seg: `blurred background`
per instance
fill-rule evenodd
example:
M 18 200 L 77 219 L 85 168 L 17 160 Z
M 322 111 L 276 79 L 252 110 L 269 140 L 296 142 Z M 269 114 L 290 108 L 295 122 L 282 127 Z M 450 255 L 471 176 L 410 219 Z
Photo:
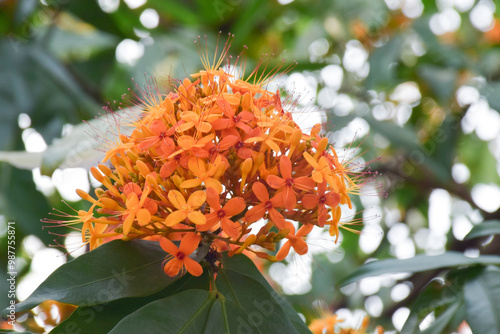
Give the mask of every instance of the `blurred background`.
M 228 31 L 234 34 L 232 54 L 238 56 L 245 45 L 248 68 L 263 58 L 272 66 L 297 61 L 298 65 L 271 84 L 298 98 L 296 121 L 306 129 L 317 122 L 324 123 L 324 133 L 346 160 L 357 157 L 356 162 L 370 162 L 370 169 L 379 172 L 374 185 L 363 190 L 352 210 L 344 210 L 344 223 L 358 217 L 365 218 L 360 235 L 344 232 L 336 245 L 326 232 L 314 230 L 309 237 L 310 254 L 302 257 L 292 254 L 283 262 L 264 266 L 268 277 L 308 322 L 327 311 L 335 312 L 351 326 L 359 326 L 365 314 L 389 332 L 400 331 L 425 290 L 435 300 L 442 300 L 443 285 L 460 292 L 464 284 L 449 279 L 449 271 L 437 270 L 414 274 L 390 274 L 369 278 L 341 287 L 338 283 L 368 260 L 389 258 L 406 259 L 419 254 L 434 255 L 456 250 L 474 258 L 480 254 L 500 254 L 499 237 L 464 238 L 472 229 L 485 223 L 499 234 L 500 209 L 500 8 L 491 0 L 281 0 L 277 1 L 255 0 L 176 1 L 172 0 L 0 0 L 0 239 L 1 255 L 7 248 L 7 222 L 15 222 L 18 278 L 17 298 L 22 301 L 57 267 L 82 253 L 78 231 L 42 229 L 41 219 L 47 217 L 53 207 L 68 212 L 67 201 L 74 209 L 84 208 L 74 191 L 77 187 L 88 191 L 97 184 L 89 177 L 88 168 L 100 161 L 96 131 L 81 120 L 92 120 L 102 114 L 102 106 L 120 107 L 123 94 L 145 86 L 152 75 L 163 89 L 170 78 L 179 79 L 202 68 L 194 39 L 207 37 L 209 49 L 214 49 L 219 31 L 221 43 L 225 42 Z M 36 333 L 60 320 L 64 307 L 49 303 L 18 319 L 24 327 Z M 450 313 L 450 303 L 438 302 L 418 315 L 418 329 L 424 331 Z M 464 306 L 457 307 L 439 332 L 472 333 L 463 320 Z M 7 256 L 0 256 L 0 296 L 7 296 Z M 500 293 L 500 274 L 488 282 Z M 427 289 L 438 279 L 442 288 Z M 68 234 L 67 239 L 50 233 Z M 126 106 L 130 93 L 123 99 Z

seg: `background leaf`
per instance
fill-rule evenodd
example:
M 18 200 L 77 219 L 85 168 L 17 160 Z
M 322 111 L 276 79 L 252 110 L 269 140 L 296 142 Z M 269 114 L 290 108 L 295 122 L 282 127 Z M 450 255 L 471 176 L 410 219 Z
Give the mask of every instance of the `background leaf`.
M 478 277 L 466 283 L 464 288 L 466 305 L 466 319 L 471 328 L 474 333 L 492 334 L 500 332 L 500 269 L 491 267 L 486 270 Z
M 375 276 L 390 273 L 419 272 L 442 268 L 446 268 L 466 265 L 485 264 L 493 264 L 500 265 L 500 256 L 488 255 L 484 255 L 477 257 L 468 257 L 458 252 L 452 252 L 450 251 L 443 254 L 434 256 L 420 255 L 407 259 L 387 259 L 366 263 L 345 279 L 341 284 L 346 285 L 357 281 L 365 277 Z
M 53 300 L 80 306 L 88 306 L 100 304 L 123 298 L 145 296 L 158 292 L 178 279 L 178 277 L 171 278 L 165 275 L 161 264 L 166 255 L 157 242 L 151 241 L 135 240 L 128 242 L 120 240 L 113 240 L 61 266 L 44 281 L 27 299 L 17 305 L 16 309 L 18 312 L 30 309 L 46 300 Z

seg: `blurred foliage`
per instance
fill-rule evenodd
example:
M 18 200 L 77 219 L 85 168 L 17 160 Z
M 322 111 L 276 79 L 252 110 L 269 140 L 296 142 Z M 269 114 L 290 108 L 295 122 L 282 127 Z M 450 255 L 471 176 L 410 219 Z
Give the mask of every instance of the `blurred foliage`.
M 317 95 L 313 102 L 326 111 L 328 131 L 335 131 L 334 141 L 340 146 L 353 141 L 362 149 L 366 161 L 375 160 L 369 167 L 383 174 L 376 181 L 382 183 L 387 196 L 375 204 L 381 213 L 381 239 L 378 248 L 366 253 L 359 247 L 358 236 L 345 233 L 340 247 L 333 251 L 341 255 L 342 261 L 332 261 L 328 254 L 315 254 L 311 274 L 312 289 L 304 294 L 286 296 L 292 305 L 309 320 L 319 317 L 318 302 L 331 311 L 342 309 L 368 309 L 373 322 L 391 331 L 393 314 L 404 306 L 410 310 L 403 332 L 417 333 L 424 318 L 431 314 L 425 333 L 444 333 L 456 330 L 465 320 L 475 333 L 500 333 L 500 277 L 496 261 L 447 262 L 447 256 L 466 252 L 482 256 L 499 256 L 500 210 L 486 211 L 481 204 L 473 200 L 472 189 L 479 184 L 499 184 L 499 136 L 486 139 L 470 123 L 483 121 L 468 108 L 470 103 L 486 102 L 493 110 L 500 111 L 500 10 L 492 1 L 474 1 L 469 8 L 461 8 L 449 1 L 315 0 L 297 0 L 285 5 L 272 1 L 201 1 L 149 0 L 134 10 L 121 0 L 116 8 L 102 10 L 116 1 L 7 0 L 0 2 L 0 152 L 24 151 L 23 132 L 18 123 L 19 114 L 27 114 L 31 120 L 29 127 L 37 131 L 48 145 L 62 135 L 65 124 L 78 124 L 97 116 L 101 107 L 109 102 L 115 109 L 128 87 L 143 87 L 149 75 L 155 75 L 162 87 L 171 78 L 181 78 L 201 66 L 193 41 L 199 35 L 206 35 L 211 49 L 218 33 L 234 33 L 233 51 L 236 56 L 245 44 L 248 63 L 257 63 L 263 54 L 276 54 L 270 57 L 271 67 L 282 58 L 299 63 L 291 73 L 301 73 Z M 0 162 L 0 248 L 6 249 L 6 221 L 15 221 L 18 257 L 26 261 L 18 280 L 28 271 L 31 259 L 21 245 L 24 236 L 35 235 L 48 246 L 54 238 L 41 228 L 39 220 L 47 215 L 50 207 L 63 208 L 59 193 L 46 196 L 36 188 L 31 172 Z M 340 289 L 345 278 L 387 274 L 400 271 L 397 260 L 380 272 L 363 265 L 368 259 L 397 258 L 396 243 L 387 237 L 393 227 L 407 226 L 408 236 L 401 236 L 409 248 L 422 256 L 443 253 L 441 258 L 425 257 L 424 266 L 418 269 L 404 268 L 411 274 L 391 276 L 374 293 L 384 305 L 380 312 L 371 310 L 358 282 Z M 474 226 L 467 238 L 451 229 L 444 235 L 445 242 L 430 237 L 429 219 L 430 197 L 435 189 L 444 189 L 452 204 L 447 213 L 454 224 L 459 218 Z M 117 47 L 126 40 L 134 40 L 143 54 L 133 65 L 117 61 Z M 495 18 L 490 27 L 481 31 L 471 23 L 472 12 L 482 4 L 493 10 Z M 460 24 L 446 33 L 436 34 L 431 28 L 447 10 Z M 340 87 L 330 87 L 322 70 L 328 65 L 339 65 L 344 76 Z M 159 15 L 159 26 L 146 29 L 140 21 L 145 8 L 153 8 Z M 410 293 L 400 300 L 391 299 L 391 289 L 400 282 L 410 286 Z M 0 257 L 0 295 L 6 296 L 6 256 Z M 462 102 L 457 91 L 465 86 L 478 94 L 473 101 Z M 370 134 L 358 140 L 351 129 L 359 126 L 360 118 L 370 129 Z M 419 91 L 416 98 L 395 93 L 408 82 Z M 462 163 L 471 175 L 460 181 L 451 172 Z M 363 66 L 353 69 L 345 65 L 357 57 L 366 60 Z M 24 324 L 30 331 L 39 331 L 30 316 Z M 40 155 L 31 154 L 32 167 L 40 166 Z M 379 238 L 366 229 L 362 237 Z M 367 209 L 358 201 L 357 210 Z

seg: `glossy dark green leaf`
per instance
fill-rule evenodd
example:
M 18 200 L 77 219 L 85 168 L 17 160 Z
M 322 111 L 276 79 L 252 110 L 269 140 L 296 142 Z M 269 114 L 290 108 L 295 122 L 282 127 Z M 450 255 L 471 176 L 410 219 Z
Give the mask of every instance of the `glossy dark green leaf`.
M 440 268 L 447 268 L 467 265 L 490 264 L 500 265 L 500 256 L 492 255 L 482 255 L 474 258 L 468 257 L 459 252 L 449 251 L 446 253 L 434 256 L 420 255 L 407 259 L 389 259 L 374 261 L 363 265 L 344 280 L 341 284 L 346 285 L 357 281 L 365 277 L 369 277 L 374 276 L 391 273 L 399 273 L 410 272 L 408 273 L 427 271 Z
M 223 271 L 227 273 L 233 272 L 238 275 L 240 275 L 242 280 L 246 280 L 250 278 L 254 280 L 264 287 L 273 299 L 272 303 L 275 303 L 279 305 L 295 328 L 298 333 L 310 333 L 309 329 L 291 305 L 271 287 L 267 281 L 262 275 L 255 265 L 247 256 L 241 255 L 236 255 L 231 257 L 227 257 L 227 253 L 223 253 L 223 257 L 221 261 L 224 267 Z M 225 284 L 229 281 L 225 280 Z M 229 285 L 228 288 L 232 288 Z M 254 284 L 253 282 L 249 284 Z
M 457 284 L 457 280 L 448 281 L 444 281 L 441 279 L 435 279 L 430 281 L 418 295 L 417 299 L 412 303 L 410 308 L 411 312 L 402 330 L 403 333 L 419 333 L 419 325 L 426 316 L 433 311 L 445 308 L 445 310 L 453 307 L 463 302 L 463 292 L 462 290 L 463 284 Z M 450 317 L 453 317 L 453 312 L 451 312 Z M 441 320 L 442 323 L 445 320 Z
M 495 334 L 500 333 L 500 269 L 497 267 L 489 267 L 481 275 L 467 282 L 464 288 L 466 307 L 466 320 L 471 328 L 473 333 L 490 334 Z
M 421 332 L 423 334 L 439 334 L 444 333 L 446 328 L 454 316 L 457 311 L 461 306 L 463 302 L 458 302 L 449 305 L 446 310 L 442 312 L 428 328 Z
M 214 291 L 211 292 L 193 289 L 148 304 L 124 318 L 108 333 L 113 334 L 133 334 L 141 332 L 145 328 L 154 333 L 174 333 L 193 334 L 204 333 L 208 334 L 215 333 L 271 333 L 266 330 L 268 323 L 259 323 L 260 325 L 254 332 L 247 322 L 247 317 L 252 316 L 246 313 L 238 306 Z
M 142 307 L 154 301 L 168 297 L 186 290 L 194 289 L 209 290 L 209 283 L 208 272 L 205 272 L 202 276 L 196 277 L 189 275 L 184 276 L 163 290 L 152 295 L 146 297 L 126 298 L 113 301 L 109 303 L 78 308 L 64 321 L 50 332 L 54 334 L 61 334 L 77 332 L 79 329 L 83 332 L 97 334 L 105 334 L 112 330 L 115 325 L 125 317 Z
M 171 278 L 165 275 L 161 265 L 166 255 L 157 242 L 151 241 L 135 240 L 128 242 L 120 240 L 114 240 L 61 266 L 55 271 L 25 300 L 17 305 L 17 311 L 29 310 L 45 300 L 53 300 L 80 306 L 91 306 L 123 298 L 145 296 L 158 292 L 179 278 L 177 277 Z
M 214 303 L 216 300 L 215 293 L 196 289 L 182 292 L 168 298 L 158 300 L 148 304 L 129 315 L 119 322 L 109 333 L 113 334 L 142 333 L 146 327 L 151 333 L 203 333 L 208 321 L 217 321 L 220 325 L 220 321 L 209 319 L 208 316 Z M 216 326 L 211 326 L 215 333 L 223 333 L 227 332 L 224 327 Z
M 464 239 L 471 239 L 480 237 L 491 236 L 496 234 L 500 234 L 500 220 L 488 220 L 490 221 L 485 221 L 479 224 L 474 226 L 471 230 L 465 237 Z

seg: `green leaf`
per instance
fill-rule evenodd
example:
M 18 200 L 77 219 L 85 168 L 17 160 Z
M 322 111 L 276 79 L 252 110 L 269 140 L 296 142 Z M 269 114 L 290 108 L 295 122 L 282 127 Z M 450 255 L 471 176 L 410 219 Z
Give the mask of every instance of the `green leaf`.
M 371 116 L 365 116 L 364 118 L 369 124 L 372 130 L 381 134 L 391 142 L 396 147 L 403 149 L 406 153 L 408 161 L 416 166 L 423 164 L 427 169 L 429 171 L 433 172 L 437 178 L 443 181 L 448 181 L 451 177 L 450 170 L 446 168 L 439 163 L 427 152 L 424 149 L 420 144 L 415 130 L 408 126 L 402 128 L 391 122 L 387 121 L 379 121 Z
M 394 83 L 396 75 L 396 71 L 400 58 L 401 51 L 404 41 L 401 35 L 397 35 L 388 42 L 379 48 L 375 49 L 372 53 L 369 59 L 370 71 L 368 76 L 364 82 L 366 89 L 372 89 L 384 85 L 391 87 Z
M 440 102 L 445 103 L 448 101 L 453 94 L 455 90 L 455 83 L 457 79 L 458 73 L 456 69 L 443 67 L 427 64 L 421 64 L 417 70 L 418 74 L 426 83 L 431 89 L 432 94 L 436 96 Z
M 31 47 L 28 57 L 56 83 L 62 91 L 69 95 L 83 107 L 88 111 L 92 113 L 97 113 L 101 106 L 95 102 L 80 86 L 68 70 L 59 62 L 41 48 L 39 47 Z
M 444 312 L 442 312 L 428 328 L 421 332 L 423 334 L 440 334 L 445 332 L 445 329 L 452 319 L 457 311 L 462 305 L 462 303 L 456 303 L 450 304 Z
M 53 238 L 47 232 L 42 229 L 40 218 L 46 216 L 50 209 L 46 197 L 40 192 L 36 188 L 31 171 L 21 170 L 17 169 L 5 164 L 0 165 L 1 170 L 0 187 L 0 212 L 8 217 L 8 219 L 16 223 L 16 235 L 18 240 L 21 240 L 21 236 L 31 234 L 35 235 L 39 238 L 47 245 L 51 243 Z M 29 204 L 29 209 L 26 208 Z
M 201 18 L 194 13 L 194 8 L 190 8 L 186 3 L 170 0 L 150 0 L 150 5 L 154 7 L 158 11 L 161 16 L 169 21 L 176 21 L 184 25 L 192 25 L 198 23 Z
M 137 297 L 150 295 L 161 290 L 178 279 L 178 277 L 171 278 L 165 275 L 161 265 L 166 255 L 157 242 L 152 241 L 134 240 L 127 242 L 120 240 L 114 240 L 61 266 L 55 271 L 25 300 L 17 305 L 16 311 L 22 311 L 30 309 L 46 300 L 53 300 L 80 306 L 90 306 L 128 297 Z
M 492 108 L 500 112 L 500 82 L 488 82 L 480 91 L 481 95 L 482 95 L 487 99 L 490 106 Z
M 146 326 L 149 331 L 156 333 L 190 333 L 194 334 L 203 333 L 251 333 L 252 331 L 245 319 L 256 315 L 246 314 L 240 307 L 228 300 L 223 296 L 214 291 L 197 290 L 193 289 L 179 293 L 173 296 L 150 303 L 126 317 L 115 326 L 109 333 L 113 334 L 133 334 L 140 333 Z M 256 333 L 267 333 L 267 323 L 259 323 Z
M 117 37 L 107 33 L 97 30 L 82 30 L 78 33 L 54 27 L 49 45 L 50 52 L 58 57 L 56 58 L 67 60 L 69 59 L 86 60 L 94 54 L 103 50 L 115 48 L 119 41 Z
M 432 270 L 442 268 L 447 268 L 466 265 L 489 264 L 493 264 L 500 265 L 500 256 L 492 255 L 482 255 L 474 258 L 468 257 L 459 252 L 450 251 L 443 254 L 432 256 L 422 255 L 418 255 L 412 258 L 406 259 L 388 259 L 371 262 L 363 265 L 341 283 L 341 285 L 347 285 L 366 277 L 376 276 L 390 273 L 419 272 Z
M 51 331 L 52 334 L 62 334 L 70 332 L 72 333 L 82 329 L 86 332 L 96 334 L 105 334 L 112 330 L 115 325 L 125 317 L 140 308 L 156 300 L 168 297 L 180 292 L 193 289 L 209 290 L 209 283 L 208 272 L 204 272 L 203 276 L 197 277 L 189 275 L 185 275 L 162 291 L 146 297 L 126 298 L 114 301 L 104 304 L 78 308 L 64 321 Z
M 480 237 L 489 236 L 496 234 L 500 234 L 500 220 L 488 220 L 490 221 L 485 221 L 479 224 L 474 226 L 471 230 L 465 237 L 466 240 Z
M 273 303 L 277 303 L 283 310 L 288 318 L 294 326 L 296 331 L 300 333 L 310 333 L 309 329 L 291 305 L 271 287 L 267 281 L 254 264 L 247 256 L 241 255 L 235 255 L 231 257 L 227 256 L 227 253 L 223 253 L 222 262 L 224 267 L 222 271 L 229 272 L 233 272 L 242 276 L 243 280 L 251 279 L 257 281 L 260 285 L 266 289 L 273 299 Z
M 474 333 L 489 334 L 495 334 L 500 333 L 500 269 L 492 267 L 486 269 L 480 276 L 467 282 L 464 287 L 466 307 L 466 320 Z
M 216 299 L 216 293 L 202 290 L 189 290 L 180 293 L 168 298 L 158 300 L 148 304 L 121 320 L 109 333 L 121 334 L 134 333 L 142 333 L 146 327 L 150 332 L 159 333 L 203 333 L 206 326 L 210 326 L 210 322 L 219 320 L 208 316 Z M 215 329 L 214 333 L 220 333 L 227 332 L 223 327 L 211 325 L 212 329 Z
M 454 315 L 459 306 L 463 304 L 463 281 L 482 271 L 483 267 L 478 268 L 470 268 L 455 270 L 446 275 L 446 280 L 438 278 L 432 280 L 420 291 L 416 300 L 412 303 L 410 308 L 411 312 L 402 330 L 402 333 L 420 333 L 419 326 L 423 319 L 430 313 L 434 311 L 438 317 L 432 325 L 427 329 L 434 333 L 443 333 L 442 326 L 447 326 Z

